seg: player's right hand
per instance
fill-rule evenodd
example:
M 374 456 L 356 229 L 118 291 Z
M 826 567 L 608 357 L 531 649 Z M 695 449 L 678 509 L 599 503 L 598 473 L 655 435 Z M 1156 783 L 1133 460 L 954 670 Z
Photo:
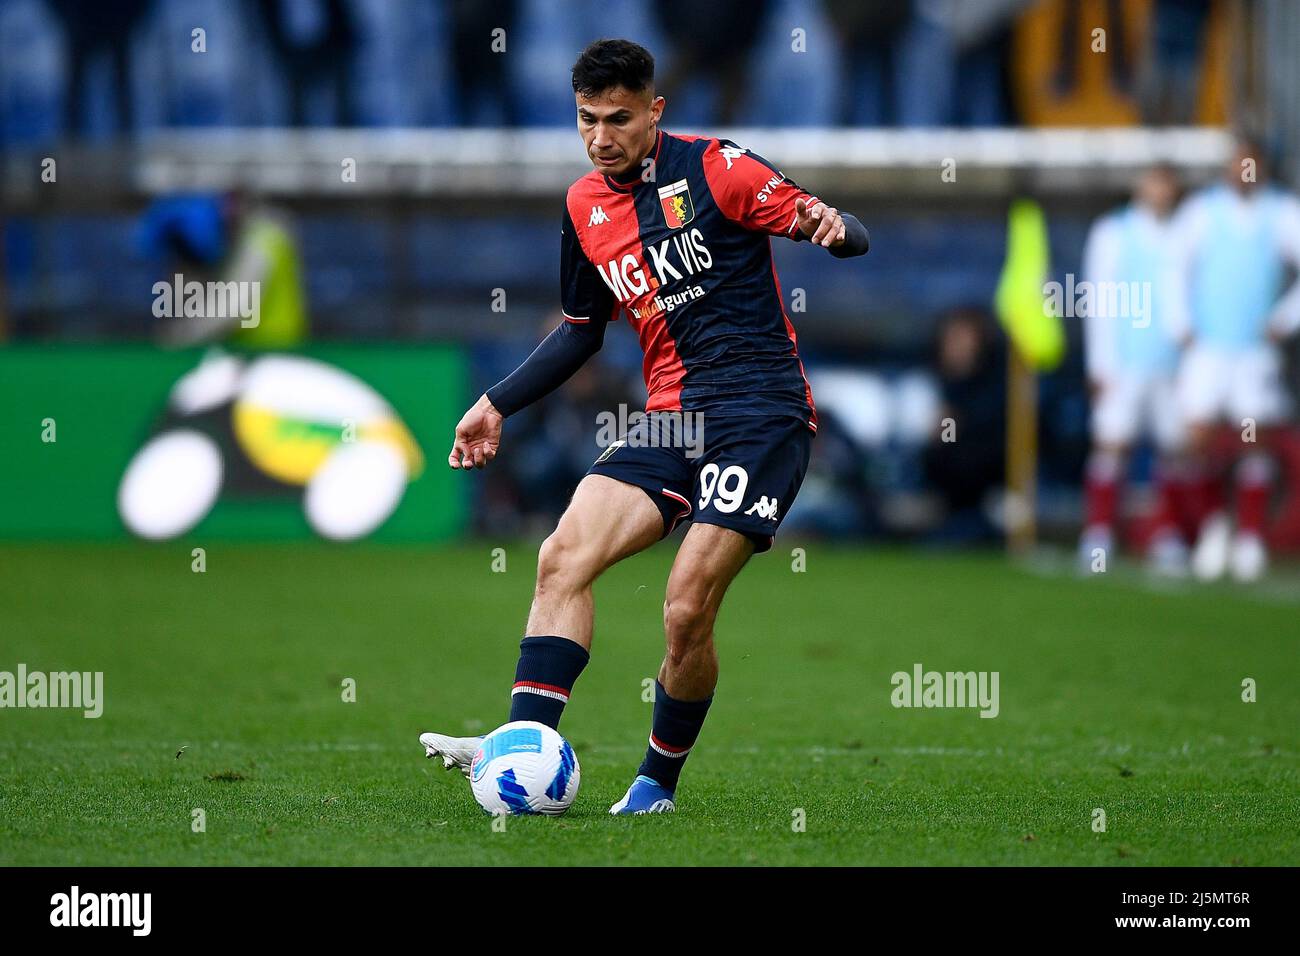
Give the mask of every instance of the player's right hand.
M 448 458 L 448 464 L 453 469 L 481 469 L 494 458 L 499 447 L 503 421 L 503 417 L 484 394 L 464 415 L 456 427 L 453 447 Z
M 815 245 L 826 247 L 838 246 L 844 242 L 846 234 L 846 227 L 838 210 L 818 200 L 810 207 L 804 198 L 798 198 L 795 205 L 797 225 L 803 234 Z

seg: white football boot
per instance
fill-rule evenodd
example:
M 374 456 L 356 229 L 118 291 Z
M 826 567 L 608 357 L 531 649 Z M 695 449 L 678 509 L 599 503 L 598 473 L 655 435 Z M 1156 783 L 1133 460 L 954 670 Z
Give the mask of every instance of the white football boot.
M 1258 581 L 1265 573 L 1268 563 L 1267 551 L 1263 541 L 1258 534 L 1248 533 L 1239 533 L 1233 542 L 1230 563 L 1232 576 L 1238 581 L 1246 583 Z
M 1224 513 L 1218 512 L 1206 519 L 1202 525 L 1192 561 L 1193 571 L 1196 577 L 1203 581 L 1217 580 L 1223 576 L 1227 569 L 1232 535 L 1231 523 Z
M 427 758 L 442 757 L 445 769 L 458 769 L 468 779 L 472 761 L 483 740 L 483 736 L 457 737 L 429 732 L 420 735 L 419 741 L 425 749 Z

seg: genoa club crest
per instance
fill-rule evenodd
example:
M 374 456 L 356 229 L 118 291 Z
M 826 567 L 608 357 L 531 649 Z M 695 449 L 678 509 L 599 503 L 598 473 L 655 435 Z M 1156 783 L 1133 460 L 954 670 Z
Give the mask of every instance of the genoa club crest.
M 687 180 L 683 179 L 658 189 L 658 193 L 661 205 L 667 225 L 671 228 L 679 228 L 692 220 L 694 211 Z

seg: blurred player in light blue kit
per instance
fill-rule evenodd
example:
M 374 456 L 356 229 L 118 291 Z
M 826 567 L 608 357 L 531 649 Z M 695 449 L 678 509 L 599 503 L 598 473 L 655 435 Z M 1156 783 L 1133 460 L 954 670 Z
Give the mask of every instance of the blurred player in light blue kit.
M 1179 374 L 1178 399 L 1189 425 L 1203 520 L 1193 561 L 1193 569 L 1200 579 L 1216 579 L 1229 570 L 1240 581 L 1256 580 L 1267 568 L 1264 533 L 1275 466 L 1267 452 L 1271 429 L 1285 421 L 1292 406 L 1281 379 L 1282 362 L 1277 343 L 1300 327 L 1300 281 L 1281 294 L 1286 269 L 1300 267 L 1300 200 L 1267 183 L 1263 149 L 1244 137 L 1238 141 L 1222 181 L 1190 196 L 1176 214 L 1168 316 L 1186 347 Z M 1245 452 L 1236 467 L 1236 535 L 1225 506 L 1225 473 L 1209 458 L 1214 426 L 1224 422 L 1243 434 Z
M 1120 490 L 1128 454 L 1137 441 L 1150 437 L 1157 451 L 1155 528 L 1149 555 L 1155 571 L 1178 576 L 1186 570 L 1187 548 L 1175 521 L 1182 483 L 1186 432 L 1177 402 L 1175 384 L 1180 349 L 1161 307 L 1171 265 L 1169 251 L 1173 242 L 1172 220 L 1180 189 L 1176 174 L 1169 166 L 1155 166 L 1140 177 L 1130 204 L 1097 220 L 1089 233 L 1083 261 L 1084 280 L 1089 284 L 1090 306 L 1084 318 L 1087 371 L 1092 402 L 1092 449 L 1086 468 L 1085 528 L 1080 543 L 1081 567 L 1092 567 L 1095 551 L 1111 552 Z

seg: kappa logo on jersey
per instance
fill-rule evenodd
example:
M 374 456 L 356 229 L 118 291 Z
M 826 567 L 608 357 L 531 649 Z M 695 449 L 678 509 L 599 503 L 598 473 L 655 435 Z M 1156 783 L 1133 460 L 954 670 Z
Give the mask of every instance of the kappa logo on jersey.
M 760 499 L 753 504 L 745 513 L 747 515 L 756 515 L 761 518 L 772 520 L 776 519 L 778 511 L 778 499 L 760 495 Z
M 588 225 L 590 227 L 602 224 L 611 220 L 601 206 L 597 205 L 592 207 Z
M 721 146 L 719 152 L 726 160 L 726 169 L 729 170 L 733 167 L 733 162 L 742 155 L 748 152 L 746 148 L 735 146 Z
M 694 210 L 687 180 L 683 179 L 659 189 L 658 193 L 666 222 L 670 228 L 679 228 L 693 220 Z

